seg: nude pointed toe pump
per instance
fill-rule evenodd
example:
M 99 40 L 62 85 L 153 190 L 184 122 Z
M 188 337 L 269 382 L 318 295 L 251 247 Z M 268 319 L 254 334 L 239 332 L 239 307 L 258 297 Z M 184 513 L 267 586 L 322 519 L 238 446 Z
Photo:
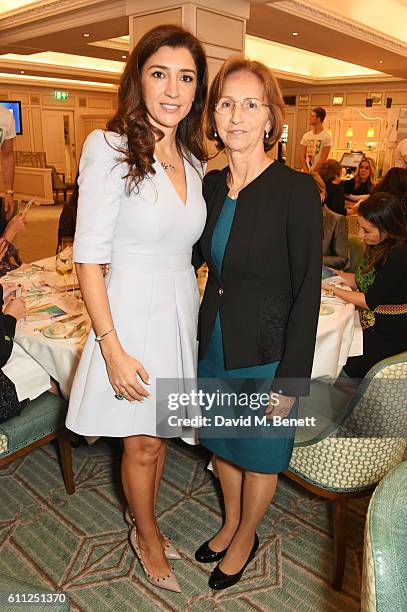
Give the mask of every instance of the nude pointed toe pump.
M 181 555 L 172 543 L 170 539 L 164 534 L 160 532 L 165 539 L 165 547 L 164 551 L 165 555 L 168 560 L 178 560 L 182 559 Z M 127 523 L 128 523 L 130 527 L 136 528 L 135 520 L 131 512 L 129 507 L 127 507 L 125 513 L 125 519 Z
M 144 572 L 146 578 L 149 583 L 159 588 L 174 592 L 182 592 L 177 578 L 172 568 L 169 574 L 163 577 L 155 577 L 150 574 L 149 573 L 145 565 L 143 560 L 141 551 L 138 544 L 137 535 L 137 530 L 133 527 L 130 532 L 130 541 L 132 545 L 140 563 Z

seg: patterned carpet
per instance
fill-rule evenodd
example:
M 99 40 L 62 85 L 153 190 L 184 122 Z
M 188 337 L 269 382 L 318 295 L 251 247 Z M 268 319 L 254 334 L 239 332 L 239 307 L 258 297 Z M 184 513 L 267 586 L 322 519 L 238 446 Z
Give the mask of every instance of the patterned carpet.
M 0 471 L 2 502 L 0 510 L 0 571 L 35 585 L 66 591 L 71 598 L 71 610 L 96 611 L 210 611 L 256 611 L 279 612 L 296 610 L 320 612 L 359 610 L 359 601 L 364 521 L 367 499 L 352 502 L 349 523 L 350 535 L 344 589 L 338 594 L 329 587 L 333 560 L 332 523 L 329 503 L 311 495 L 284 478 L 280 479 L 276 496 L 259 530 L 261 546 L 255 560 L 249 567 L 240 583 L 232 588 L 215 594 L 206 585 L 211 567 L 198 564 L 193 557 L 194 550 L 218 528 L 221 518 L 220 503 L 213 477 L 204 469 L 206 457 L 202 451 L 171 442 L 159 503 L 160 526 L 173 540 L 185 558 L 174 563 L 183 591 L 180 595 L 156 589 L 147 583 L 128 543 L 128 530 L 122 516 L 123 500 L 119 477 L 120 448 L 117 441 L 99 441 L 94 445 L 73 449 L 76 494 L 67 496 L 63 484 L 55 447 L 49 444 L 16 461 Z

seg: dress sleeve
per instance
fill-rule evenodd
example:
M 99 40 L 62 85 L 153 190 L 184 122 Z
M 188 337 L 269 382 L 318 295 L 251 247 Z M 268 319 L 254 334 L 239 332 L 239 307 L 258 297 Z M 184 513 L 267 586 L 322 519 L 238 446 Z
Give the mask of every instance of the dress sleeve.
M 379 305 L 383 305 L 397 303 L 402 303 L 407 297 L 402 295 L 401 291 L 405 291 L 407 272 L 407 249 L 403 248 L 392 251 L 386 263 L 381 266 L 377 269 L 374 282 L 369 288 L 365 294 L 366 303 L 370 310 L 374 310 Z M 394 295 L 400 295 L 400 302 L 395 302 Z
M 119 137 L 101 130 L 94 130 L 87 138 L 84 144 L 79 167 L 79 194 L 73 257 L 75 262 L 82 263 L 110 263 L 112 247 L 117 217 L 120 205 L 121 196 L 124 192 L 125 180 L 121 177 L 124 173 L 122 164 L 119 163 L 119 154 L 115 149 L 120 142 Z
M 290 396 L 309 395 L 309 381 L 312 369 L 319 312 L 321 288 L 322 248 L 322 211 L 320 199 L 315 182 L 310 175 L 296 173 L 289 205 L 289 214 L 287 228 L 287 240 L 289 255 L 293 301 L 287 324 L 284 352 L 272 384 L 272 390 Z

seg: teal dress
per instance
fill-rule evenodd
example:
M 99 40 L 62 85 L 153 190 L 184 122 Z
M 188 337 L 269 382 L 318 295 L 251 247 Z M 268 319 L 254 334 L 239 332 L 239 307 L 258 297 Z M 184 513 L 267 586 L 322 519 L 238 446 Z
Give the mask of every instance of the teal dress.
M 275 362 L 256 366 L 226 370 L 225 366 L 220 315 L 218 310 L 210 343 L 207 352 L 198 364 L 198 376 L 200 389 L 207 393 L 215 393 L 220 390 L 232 397 L 236 393 L 239 398 L 238 402 L 215 402 L 210 407 L 204 403 L 203 415 L 209 420 L 200 430 L 199 436 L 202 445 L 216 455 L 241 467 L 255 472 L 276 473 L 286 470 L 291 457 L 295 432 L 295 427 L 274 426 L 270 420 L 265 424 L 260 423 L 265 406 L 258 406 L 258 402 L 252 401 L 250 407 L 244 398 L 256 399 L 262 394 L 265 399 L 279 363 Z M 212 237 L 211 253 L 218 270 L 221 274 L 224 256 L 235 214 L 237 200 L 226 197 Z M 295 403 L 289 415 L 290 419 L 297 416 L 297 403 Z M 237 424 L 231 426 L 230 421 Z

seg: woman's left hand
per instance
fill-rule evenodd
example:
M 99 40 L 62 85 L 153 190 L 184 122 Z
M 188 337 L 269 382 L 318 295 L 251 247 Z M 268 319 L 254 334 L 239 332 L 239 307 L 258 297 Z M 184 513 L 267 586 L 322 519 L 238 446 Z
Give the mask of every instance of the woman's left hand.
M 272 392 L 270 395 L 270 400 L 268 405 L 265 410 L 265 416 L 270 420 L 275 416 L 279 416 L 283 418 L 287 417 L 291 410 L 296 398 L 291 396 L 287 396 Z

